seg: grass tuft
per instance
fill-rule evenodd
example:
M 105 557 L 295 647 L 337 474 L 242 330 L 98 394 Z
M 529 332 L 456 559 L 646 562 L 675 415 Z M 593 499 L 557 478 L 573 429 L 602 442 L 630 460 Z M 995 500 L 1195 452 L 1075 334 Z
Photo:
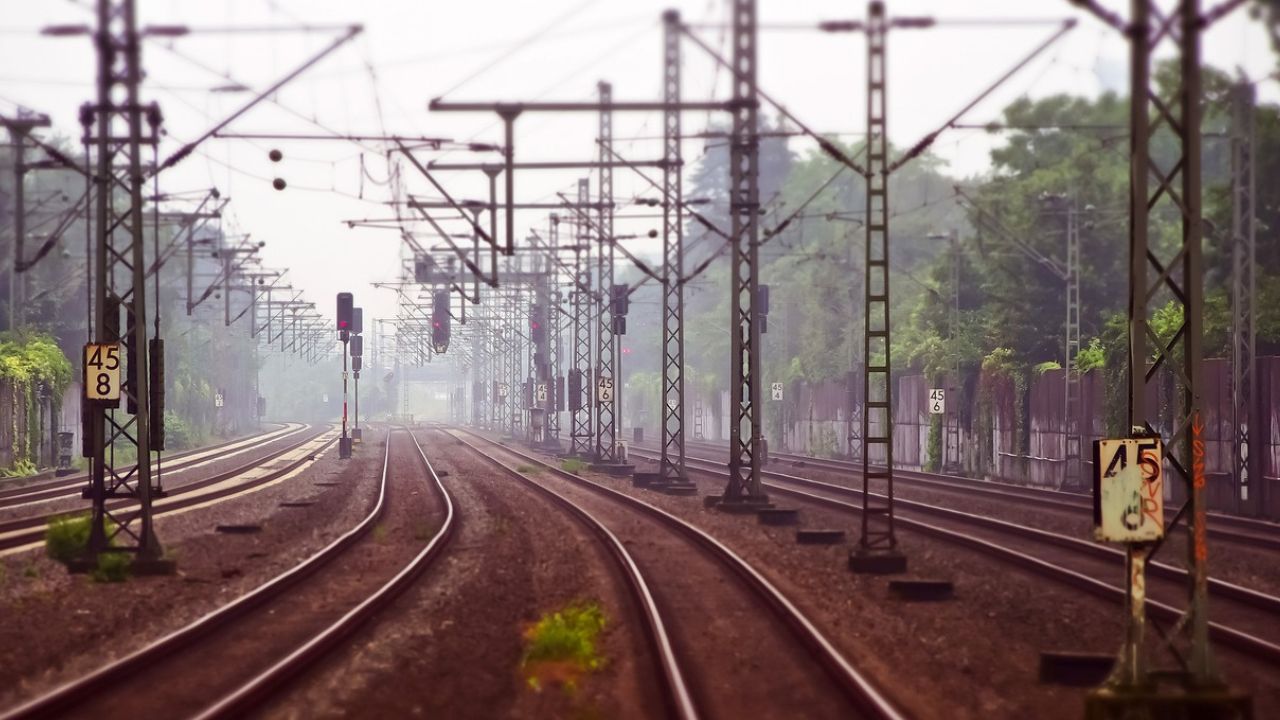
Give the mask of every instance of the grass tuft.
M 526 465 L 520 465 L 516 467 L 516 471 L 523 474 L 528 474 L 540 472 L 541 468 L 533 465 Z
M 132 557 L 124 552 L 103 552 L 98 555 L 97 566 L 90 575 L 94 582 L 105 583 L 111 583 L 124 582 L 129 578 L 132 561 Z
M 86 514 L 66 515 L 55 517 L 49 520 L 46 531 L 46 553 L 52 560 L 67 564 L 83 556 L 88 544 L 91 524 L 90 515 Z
M 587 463 L 581 460 L 573 458 L 566 458 L 561 461 L 561 470 L 574 474 L 578 474 L 588 467 Z
M 525 648 L 522 663 L 527 685 L 536 692 L 549 682 L 554 682 L 571 694 L 577 689 L 579 675 L 601 669 L 605 661 L 598 651 L 597 638 L 608 622 L 598 603 L 584 603 L 569 606 L 544 615 L 524 632 Z

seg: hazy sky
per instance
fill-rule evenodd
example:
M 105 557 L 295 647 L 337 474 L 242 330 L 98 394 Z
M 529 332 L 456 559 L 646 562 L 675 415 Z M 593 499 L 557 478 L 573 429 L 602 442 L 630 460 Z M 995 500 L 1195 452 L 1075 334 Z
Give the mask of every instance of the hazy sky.
M 661 11 L 675 6 L 709 43 L 726 49 L 727 0 L 632 0 L 467 0 L 371 0 L 361 3 L 331 0 L 139 0 L 141 24 L 183 24 L 195 29 L 277 26 L 281 32 L 195 34 L 175 40 L 147 41 L 145 99 L 159 101 L 165 116 L 164 156 L 249 101 L 249 93 L 210 92 L 230 79 L 262 90 L 332 41 L 336 30 L 289 31 L 301 25 L 363 24 L 364 33 L 228 128 L 230 132 L 393 133 L 500 142 L 500 128 L 492 115 L 427 113 L 429 98 L 489 100 L 591 99 L 599 79 L 613 82 L 615 99 L 657 99 L 660 91 Z M 354 291 L 368 318 L 394 315 L 394 294 L 367 284 L 396 277 L 401 240 L 394 231 L 346 228 L 342 219 L 389 217 L 386 157 L 376 143 L 212 140 L 161 179 L 167 193 L 215 186 L 231 199 L 228 229 L 263 239 L 266 265 L 290 268 L 292 280 L 329 315 L 337 291 Z M 1051 34 L 1052 24 L 993 27 L 961 25 L 924 31 L 896 31 L 889 37 L 889 129 L 894 144 L 909 145 L 944 121 Z M 966 122 L 985 123 L 1016 97 L 1127 90 L 1127 48 L 1119 34 L 1060 0 L 890 1 L 890 15 L 935 15 L 940 18 L 1079 19 L 1079 26 L 969 113 Z M 78 139 L 77 110 L 93 93 L 94 63 L 88 38 L 41 38 L 39 27 L 94 21 L 92 0 L 0 0 L 0 112 L 11 113 L 17 104 L 50 114 L 59 133 Z M 865 44 L 860 36 L 768 29 L 760 40 L 760 85 L 817 131 L 851 133 L 864 131 Z M 1269 75 L 1276 65 L 1262 23 L 1239 11 L 1209 32 L 1202 52 L 1208 63 L 1258 79 L 1261 100 L 1276 102 L 1280 89 Z M 597 118 L 580 116 L 525 116 L 517 123 L 518 159 L 592 159 Z M 866 3 L 760 0 L 761 22 L 781 24 L 865 16 Z M 975 129 L 947 132 L 933 149 L 957 174 L 981 173 L 995 138 Z M 656 115 L 617 115 L 614 128 L 619 151 L 633 158 L 657 158 L 660 118 Z M 685 43 L 685 98 L 726 97 L 726 76 L 698 48 Z M 554 200 L 557 192 L 571 193 L 579 172 L 518 175 L 519 200 Z M 482 174 L 443 175 L 457 197 L 484 197 Z M 618 198 L 652 194 L 645 182 L 619 171 L 614 179 Z M 409 167 L 403 177 L 411 192 L 435 195 Z M 545 215 L 520 214 L 516 227 L 545 227 Z M 689 140 L 683 151 L 691 164 L 703 152 L 705 140 Z M 707 114 L 689 114 L 684 129 L 694 131 L 708 123 Z M 644 232 L 658 223 L 638 219 L 618 232 Z M 270 188 L 277 175 L 290 184 L 284 193 Z M 1123 13 L 1129 2 L 1104 0 L 1103 4 Z M 454 152 L 449 160 L 481 160 L 474 154 Z M 273 147 L 285 153 L 278 165 L 267 158 Z

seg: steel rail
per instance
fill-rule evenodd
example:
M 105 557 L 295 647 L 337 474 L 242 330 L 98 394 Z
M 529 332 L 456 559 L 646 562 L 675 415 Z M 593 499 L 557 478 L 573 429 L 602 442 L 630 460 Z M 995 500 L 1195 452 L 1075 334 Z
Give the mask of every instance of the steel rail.
M 206 457 L 210 453 L 240 444 L 250 445 L 282 437 L 307 426 L 300 423 L 285 423 L 282 428 L 257 435 L 243 436 L 215 444 L 183 451 L 166 456 L 164 467 L 166 472 L 181 470 Z M 88 476 L 85 472 L 74 475 L 43 479 L 18 487 L 7 488 L 0 491 L 0 507 L 14 504 L 13 499 L 21 497 L 23 503 L 37 498 L 24 497 L 50 492 L 60 491 L 85 485 L 88 481 Z
M 242 717 L 327 655 L 344 641 L 350 639 L 366 622 L 385 609 L 435 561 L 452 538 L 456 527 L 456 515 L 452 498 L 425 454 L 414 433 L 404 429 L 413 441 L 421 460 L 445 507 L 445 516 L 439 529 L 422 550 L 394 576 L 336 621 L 313 635 L 308 641 L 274 664 L 196 715 L 195 720 Z M 377 508 L 361 524 L 347 534 L 365 535 L 385 507 L 388 465 L 391 441 L 389 432 Z
M 313 458 L 336 441 L 336 437 L 326 442 L 308 455 L 299 458 L 288 465 L 262 477 L 213 492 L 201 493 L 197 491 L 225 482 L 259 467 L 272 460 L 299 449 L 323 436 L 328 430 L 324 429 L 295 443 L 235 468 L 204 479 L 187 483 L 173 490 L 165 499 L 176 498 L 170 502 L 165 502 L 156 506 L 153 513 L 156 517 L 198 504 L 231 496 L 273 481 L 285 475 Z M 69 511 L 61 511 L 7 521 L 0 524 L 0 534 L 19 533 L 0 538 L 0 551 L 6 550 L 39 541 L 43 538 L 46 525 L 50 520 L 66 516 Z M 126 499 L 107 506 L 117 510 L 130 504 Z
M 1037 574 L 1063 583 L 1109 601 L 1124 601 L 1126 590 L 1081 572 L 1061 567 L 1041 558 L 978 537 L 928 523 L 903 515 L 897 521 L 904 527 L 1020 566 Z M 932 514 L 1016 535 L 1079 551 L 1086 547 L 1122 558 L 1122 553 L 1066 536 L 1050 537 L 1053 533 L 936 506 L 898 499 L 904 509 Z M 762 474 L 791 484 L 765 483 L 770 490 L 844 512 L 861 513 L 860 505 L 800 489 L 796 486 L 808 487 L 819 491 L 861 498 L 861 491 L 829 483 L 764 470 Z M 1213 638 L 1242 653 L 1280 666 L 1280 645 L 1221 623 L 1210 622 L 1210 631 Z M 1210 579 L 1211 593 L 1280 616 L 1280 598 L 1229 583 Z M 1174 623 L 1182 616 L 1182 610 L 1148 597 L 1146 603 L 1152 615 Z M 690 469 L 719 477 L 725 474 L 713 461 L 689 458 Z M 1171 566 L 1148 565 L 1152 574 L 1168 579 L 1186 571 Z M 650 453 L 632 453 L 651 458 Z
M 866 677 L 853 666 L 824 634 L 779 590 L 753 566 L 705 531 L 664 510 L 624 493 L 569 473 L 536 457 L 503 445 L 461 427 L 459 430 L 492 445 L 500 446 L 507 452 L 539 466 L 556 476 L 634 509 L 677 531 L 733 571 L 758 598 L 763 601 L 809 651 L 855 706 L 869 716 L 886 720 L 904 720 L 906 716 Z
M 647 581 L 624 544 L 595 516 L 563 495 L 532 480 L 475 445 L 442 427 L 440 431 L 467 447 L 495 467 L 543 495 L 566 511 L 600 539 L 617 561 L 627 582 L 631 596 L 640 607 L 644 616 L 646 633 L 655 653 L 667 695 L 666 704 L 673 715 L 686 720 L 694 720 L 699 717 L 661 612 L 657 605 Z
M 1065 491 L 1000 483 L 938 473 L 895 468 L 895 480 L 901 479 L 901 484 L 922 486 L 1049 508 L 1055 510 L 1092 512 L 1091 496 Z M 1208 533 L 1211 538 L 1280 551 L 1280 523 L 1219 513 L 1208 513 Z M 770 451 L 770 459 L 791 461 L 795 466 L 853 474 L 860 477 L 861 467 L 849 461 Z M 727 448 L 708 443 L 689 442 L 688 445 L 719 451 Z M 1175 511 L 1166 509 L 1166 517 L 1171 520 Z
M 263 584 L 192 622 L 121 658 L 0 715 L 0 720 L 62 717 L 71 709 L 114 684 L 125 680 L 136 673 L 158 665 L 175 654 L 196 645 L 202 640 L 267 604 L 315 573 L 349 549 L 375 526 L 384 511 L 390 450 L 390 443 L 388 439 L 377 501 L 372 509 L 359 523 L 314 554 Z M 452 506 L 445 495 L 450 512 L 448 520 L 452 520 Z

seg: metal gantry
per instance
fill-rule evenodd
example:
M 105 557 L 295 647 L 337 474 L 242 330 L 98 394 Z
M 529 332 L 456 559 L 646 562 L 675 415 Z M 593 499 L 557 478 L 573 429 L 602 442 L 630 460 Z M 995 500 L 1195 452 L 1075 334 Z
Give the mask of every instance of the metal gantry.
M 862 506 L 859 544 L 850 558 L 851 569 L 889 572 L 905 570 L 906 558 L 899 553 L 894 523 L 894 476 L 890 306 L 887 109 L 886 104 L 886 40 L 888 26 L 883 3 L 871 2 L 866 23 L 867 53 L 867 109 L 864 289 L 864 327 L 862 363 Z M 872 492 L 872 480 L 883 481 L 885 485 L 883 501 Z
M 659 483 L 682 482 L 686 480 L 683 325 L 683 212 L 680 96 L 681 91 L 680 66 L 680 16 L 676 10 L 664 12 L 663 97 L 667 107 L 663 114 L 663 291 L 662 327 L 663 337 L 662 359 L 663 377 L 661 417 L 661 455 L 659 473 Z
M 1064 420 L 1064 450 L 1065 466 L 1063 486 L 1073 490 L 1084 489 L 1082 461 L 1082 413 L 1083 409 L 1081 373 L 1078 366 L 1079 354 L 1081 346 L 1080 247 L 1080 224 L 1076 198 L 1066 198 L 1066 251 L 1065 276 L 1066 304 L 1064 360 L 1065 408 L 1066 416 Z
M 600 207 L 598 221 L 599 234 L 598 275 L 599 309 L 597 329 L 596 386 L 591 389 L 596 411 L 596 428 L 595 461 L 604 464 L 617 463 L 617 410 L 621 393 L 618 371 L 619 358 L 611 303 L 614 279 L 615 241 L 613 227 L 613 206 L 612 137 L 613 133 L 612 88 L 606 81 L 598 84 L 601 105 L 598 142 L 600 146 L 599 197 Z M 610 382 L 613 386 L 606 392 L 600 388 Z
M 721 501 L 722 505 L 757 505 L 767 502 L 760 475 L 762 430 L 760 372 L 760 329 L 755 311 L 758 289 L 759 195 L 758 175 L 759 137 L 757 90 L 757 17 L 755 0 L 733 0 L 731 132 L 729 154 L 730 169 L 731 265 L 731 289 L 730 434 L 729 479 Z
M 154 153 L 160 137 L 160 115 L 157 105 L 143 105 L 139 92 L 142 77 L 141 46 L 134 0 L 99 0 L 97 4 L 97 101 L 81 108 L 86 157 L 94 156 L 93 190 L 95 199 L 92 310 L 93 343 L 117 347 L 126 371 L 120 393 L 127 403 L 123 412 L 112 402 L 85 402 L 92 507 L 88 550 L 91 556 L 108 551 L 135 552 L 137 562 L 158 563 L 164 554 L 152 523 L 152 498 L 159 490 L 158 473 L 153 472 L 153 451 L 162 446 L 163 424 L 151 416 L 152 366 L 162 353 L 159 339 L 148 343 L 143 222 L 144 187 L 148 173 L 141 155 L 147 147 Z M 125 498 L 137 505 L 122 513 L 112 501 Z
M 1134 0 L 1127 32 L 1131 49 L 1129 248 L 1129 301 L 1128 414 L 1134 435 L 1164 437 L 1166 474 L 1177 483 L 1175 498 L 1186 498 L 1169 533 L 1181 522 L 1186 527 L 1187 610 L 1172 629 L 1156 628 L 1178 667 L 1171 672 L 1150 667 L 1146 640 L 1145 567 L 1162 543 L 1130 543 L 1127 548 L 1126 634 L 1120 655 L 1108 684 L 1090 695 L 1086 712 L 1115 717 L 1134 707 L 1146 706 L 1159 680 L 1177 678 L 1186 697 L 1205 702 L 1208 689 L 1218 701 L 1234 702 L 1225 694 L 1213 660 L 1209 637 L 1208 592 L 1207 506 L 1201 394 L 1203 387 L 1203 313 L 1204 309 L 1201 186 L 1201 34 L 1206 24 L 1196 0 L 1178 0 L 1174 12 L 1166 13 L 1152 0 Z M 1154 48 L 1166 40 L 1176 46 L 1181 71 L 1171 97 L 1162 97 L 1150 74 Z M 1181 240 L 1171 250 L 1150 241 L 1149 217 L 1166 208 L 1176 212 L 1181 224 Z M 1181 322 L 1172 334 L 1161 337 L 1153 326 L 1153 312 L 1171 302 L 1181 310 Z M 1150 389 L 1169 382 L 1175 391 L 1169 406 L 1150 402 Z M 1153 151 L 1159 141 L 1162 153 Z
M 553 444 L 558 451 L 560 444 L 560 416 L 559 395 L 557 387 L 561 377 L 562 330 L 563 326 L 561 302 L 560 275 L 557 262 L 548 262 L 548 271 L 550 275 L 544 314 L 548 339 L 546 382 L 547 386 L 545 438 L 548 443 Z M 548 238 L 550 259 L 558 261 L 560 220 L 557 214 L 553 213 L 549 217 Z
M 595 436 L 592 411 L 594 390 L 591 386 L 592 372 L 592 311 L 594 303 L 589 290 L 593 286 L 591 268 L 591 239 L 589 225 L 578 221 L 575 225 L 577 230 L 575 242 L 575 260 L 576 282 L 572 291 L 573 311 L 573 346 L 572 371 L 577 378 L 577 396 L 569 399 L 571 409 L 571 441 L 570 454 L 584 458 L 593 456 Z M 580 203 L 589 202 L 589 181 L 584 177 L 578 181 L 577 196 Z
M 1232 221 L 1230 245 L 1231 273 L 1232 449 L 1233 469 L 1236 480 L 1234 501 L 1237 512 L 1253 514 L 1266 505 L 1261 493 L 1265 483 L 1254 481 L 1262 478 L 1261 443 L 1254 444 L 1252 430 L 1260 427 L 1260 403 L 1257 397 L 1256 362 L 1256 279 L 1254 134 L 1255 90 L 1251 83 L 1243 82 L 1231 88 L 1231 195 Z

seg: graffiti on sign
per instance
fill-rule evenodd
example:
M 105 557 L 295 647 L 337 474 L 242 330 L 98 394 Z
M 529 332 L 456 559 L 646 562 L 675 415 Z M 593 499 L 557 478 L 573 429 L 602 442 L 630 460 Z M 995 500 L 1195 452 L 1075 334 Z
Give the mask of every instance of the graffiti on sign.
M 1157 540 L 1164 535 L 1163 493 L 1163 448 L 1160 438 L 1097 440 L 1094 444 L 1094 463 L 1097 473 L 1094 479 L 1094 535 L 1096 540 L 1114 542 L 1144 542 Z

